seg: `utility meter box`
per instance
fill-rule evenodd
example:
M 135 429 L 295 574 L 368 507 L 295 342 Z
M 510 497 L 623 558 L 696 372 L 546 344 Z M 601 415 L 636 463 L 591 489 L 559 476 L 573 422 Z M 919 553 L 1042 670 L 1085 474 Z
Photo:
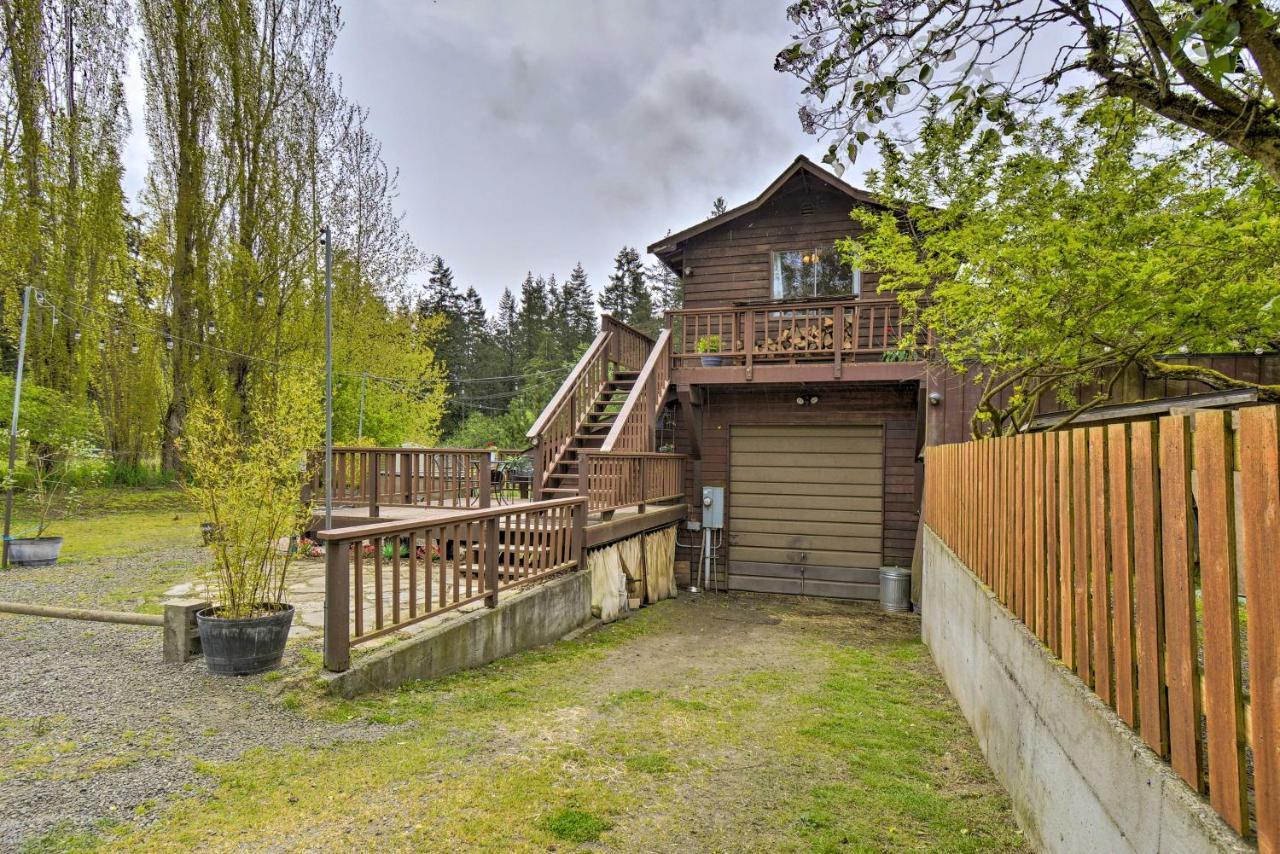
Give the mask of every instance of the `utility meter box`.
M 702 495 L 702 527 L 713 529 L 722 529 L 724 513 L 724 487 L 703 486 Z

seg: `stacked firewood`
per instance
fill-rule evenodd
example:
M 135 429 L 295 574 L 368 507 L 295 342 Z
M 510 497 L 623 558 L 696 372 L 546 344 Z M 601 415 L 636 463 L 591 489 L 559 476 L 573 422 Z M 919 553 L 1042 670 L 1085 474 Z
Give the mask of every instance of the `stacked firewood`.
M 832 317 L 824 317 L 819 320 L 806 318 L 804 325 L 797 324 L 794 329 L 789 326 L 782 328 L 776 336 L 765 338 L 761 350 L 768 353 L 785 352 L 830 351 L 834 349 L 834 322 Z M 854 347 L 853 318 L 847 318 L 844 323 L 844 332 L 843 349 L 851 351 Z

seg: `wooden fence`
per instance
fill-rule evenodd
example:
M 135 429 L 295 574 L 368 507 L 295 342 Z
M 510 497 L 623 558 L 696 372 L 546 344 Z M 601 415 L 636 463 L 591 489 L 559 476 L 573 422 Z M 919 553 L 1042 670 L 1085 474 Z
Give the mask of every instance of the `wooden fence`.
M 1208 411 L 1144 422 L 939 446 L 927 450 L 925 522 L 994 594 L 1194 789 L 1207 794 L 1214 809 L 1242 836 L 1256 830 L 1260 851 L 1280 849 L 1280 407 L 1264 406 L 1229 412 Z
M 588 497 L 590 512 L 609 512 L 622 507 L 655 503 L 684 497 L 684 455 L 662 453 L 613 452 L 584 451 L 580 456 L 579 475 L 579 495 Z
M 465 512 L 434 520 L 411 520 L 346 527 L 316 533 L 318 539 L 326 544 L 325 667 L 338 672 L 349 668 L 351 646 L 384 636 L 438 615 L 483 600 L 488 607 L 496 607 L 499 592 L 519 587 L 580 566 L 585 535 L 586 503 L 583 498 L 569 498 L 514 506 Z
M 411 506 L 459 508 L 488 506 L 492 478 L 490 452 L 486 450 L 447 448 L 372 448 L 354 446 L 333 448 L 334 501 L 338 504 L 367 506 L 371 516 L 377 516 L 379 506 Z M 313 496 L 321 500 L 324 493 L 323 452 L 318 452 L 311 463 Z

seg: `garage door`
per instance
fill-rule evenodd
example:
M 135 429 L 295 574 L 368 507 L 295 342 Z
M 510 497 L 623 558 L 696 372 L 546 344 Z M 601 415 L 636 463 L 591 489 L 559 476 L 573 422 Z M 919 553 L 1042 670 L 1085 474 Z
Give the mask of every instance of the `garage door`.
M 876 599 L 882 546 L 883 436 L 880 426 L 733 426 L 730 439 L 729 546 L 729 585 L 731 589 L 848 598 Z

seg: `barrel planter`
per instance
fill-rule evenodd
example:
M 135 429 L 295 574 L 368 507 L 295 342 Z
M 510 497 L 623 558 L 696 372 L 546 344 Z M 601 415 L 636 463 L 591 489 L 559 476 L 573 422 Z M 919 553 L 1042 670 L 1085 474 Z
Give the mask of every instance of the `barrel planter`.
M 252 675 L 274 669 L 281 661 L 295 610 L 290 604 L 263 604 L 260 609 L 270 611 L 259 616 L 230 619 L 218 616 L 219 607 L 205 609 L 196 613 L 203 655 L 209 672 L 218 675 Z
M 9 542 L 9 562 L 15 566 L 33 567 L 54 565 L 58 559 L 63 538 L 58 537 L 13 538 Z

